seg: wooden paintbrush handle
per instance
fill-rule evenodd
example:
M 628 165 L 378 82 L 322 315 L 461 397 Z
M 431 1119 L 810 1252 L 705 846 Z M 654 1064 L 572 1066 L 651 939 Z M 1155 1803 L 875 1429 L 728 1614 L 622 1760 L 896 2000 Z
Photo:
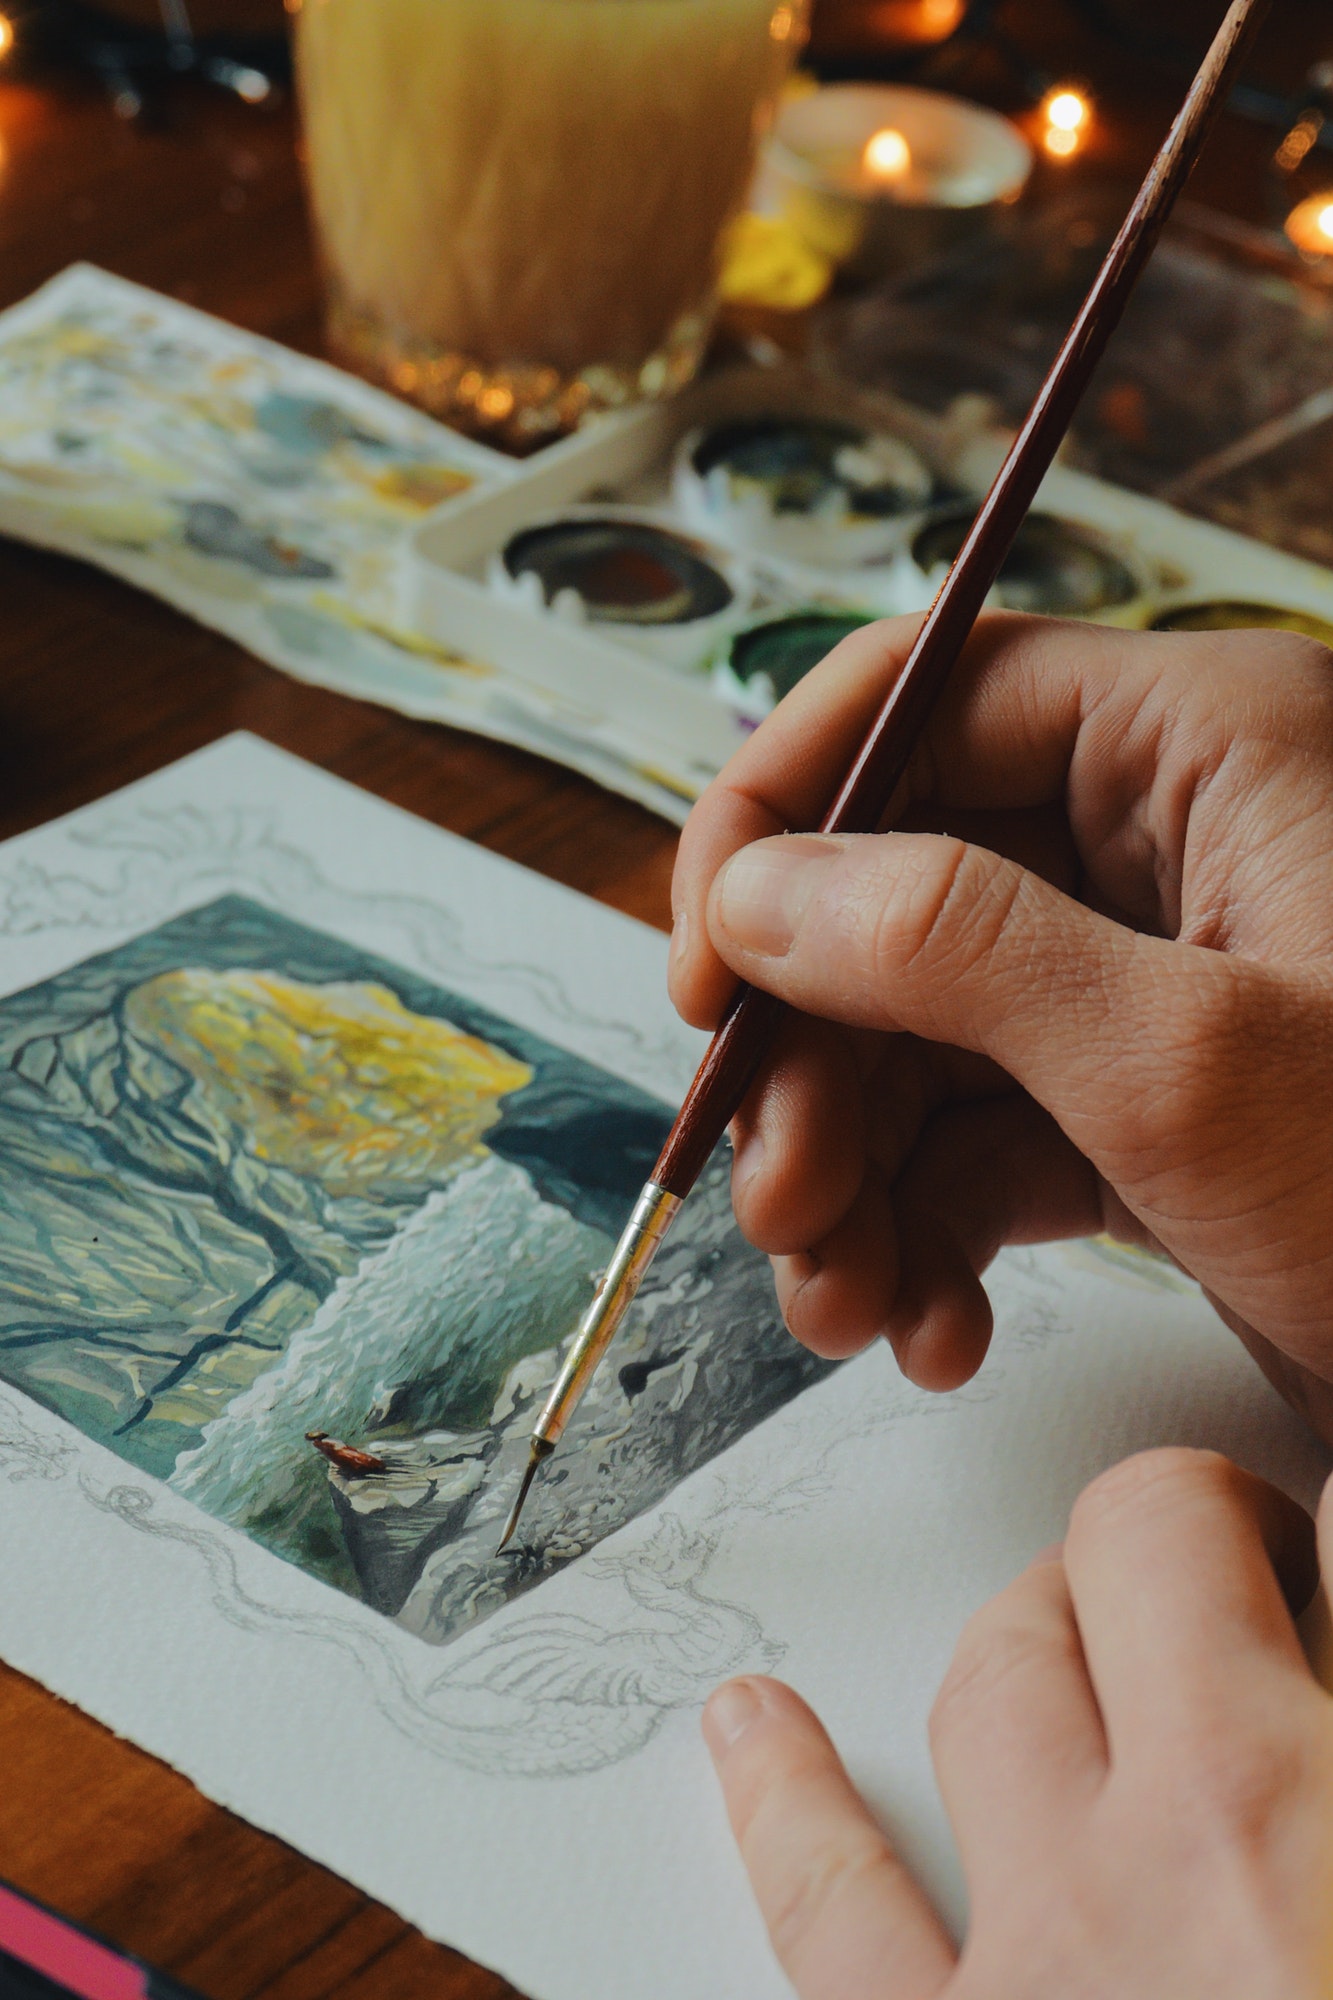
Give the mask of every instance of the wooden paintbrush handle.
M 769 994 L 743 983 L 714 1035 L 655 1166 L 651 1181 L 682 1198 L 689 1192 L 747 1094 L 770 1047 L 783 1004 Z
M 1234 0 L 1168 136 L 1158 154 L 921 629 L 917 640 L 820 828 L 825 832 L 874 832 L 906 770 L 936 702 L 981 613 L 990 592 L 1176 200 L 1223 105 L 1230 82 L 1272 0 Z
M 917 640 L 820 828 L 826 832 L 867 833 L 878 827 L 1070 424 L 1073 415 L 1226 96 L 1227 87 L 1272 0 L 1234 0 L 1212 47 L 925 621 Z M 682 1198 L 687 1195 L 758 1074 L 783 1008 L 773 997 L 743 984 L 715 1035 L 654 1169 L 653 1183 Z

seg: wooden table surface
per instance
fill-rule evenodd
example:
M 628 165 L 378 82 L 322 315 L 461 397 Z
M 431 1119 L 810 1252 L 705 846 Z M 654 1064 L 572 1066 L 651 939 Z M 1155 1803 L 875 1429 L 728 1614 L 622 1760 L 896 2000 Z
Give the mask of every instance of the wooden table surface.
M 244 727 L 402 806 L 652 923 L 666 924 L 674 833 L 650 815 L 535 757 L 297 684 L 150 598 L 89 568 L 0 539 L 0 838 L 100 796 L 231 730 Z M 512 1988 L 416 1933 L 356 1890 L 202 1798 L 186 1781 L 11 1671 L 0 1667 L 0 1874 L 219 2000 L 494 2000 Z M 146 133 L 121 124 L 92 85 L 0 79 L 0 306 L 16 300 L 76 258 L 85 258 L 281 340 L 318 350 L 317 290 L 289 108 L 254 109 L 182 86 L 166 129 Z M 1016 0 L 1005 18 L 1050 65 L 1097 80 L 1104 118 L 1097 165 L 1130 174 L 1140 169 L 1172 109 L 1172 89 L 1082 38 L 1056 0 Z M 1195 191 L 1242 214 L 1261 214 L 1260 169 L 1271 138 L 1229 119 Z M 1324 0 L 1284 0 L 1261 53 L 1261 68 L 1287 83 L 1332 46 Z M 828 0 L 826 45 L 853 49 L 868 9 Z M 1003 103 L 1007 81 L 997 72 L 992 94 Z M 1200 4 L 1201 23 L 1221 10 Z

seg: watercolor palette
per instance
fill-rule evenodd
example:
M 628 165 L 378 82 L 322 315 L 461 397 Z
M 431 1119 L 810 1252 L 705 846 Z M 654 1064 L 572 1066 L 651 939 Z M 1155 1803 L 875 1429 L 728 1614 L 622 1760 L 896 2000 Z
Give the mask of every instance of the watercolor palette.
M 854 390 L 789 369 L 743 369 L 710 377 L 673 401 L 611 416 L 543 454 L 501 487 L 473 490 L 436 508 L 411 532 L 399 615 L 437 643 L 475 653 L 564 707 L 570 720 L 676 800 L 682 813 L 760 719 L 844 633 L 873 618 L 925 609 L 945 575 L 1006 446 L 1003 437 L 968 420 L 965 404 L 943 419 L 886 396 Z M 1002 607 L 1135 629 L 1284 625 L 1333 642 L 1333 573 L 1084 474 L 1059 466 L 1049 476 L 991 598 Z
M 509 742 L 563 764 L 677 822 L 770 706 L 855 624 L 926 606 L 1004 449 L 977 394 L 936 415 L 884 392 L 775 368 L 712 375 L 672 401 L 613 415 L 522 465 L 473 443 L 352 377 L 89 266 L 74 266 L 0 317 L 0 530 L 96 564 L 167 601 L 293 677 L 421 718 Z M 1303 560 L 1082 473 L 1054 471 L 998 585 L 997 602 L 1121 625 L 1288 623 L 1326 637 L 1333 628 L 1333 545 L 1322 463 L 1311 462 L 1300 483 Z M 1233 517 L 1247 535 L 1284 516 L 1266 504 Z M 1321 407 L 1306 356 L 1301 409 Z M 1283 467 L 1267 458 L 1247 476 L 1282 483 Z

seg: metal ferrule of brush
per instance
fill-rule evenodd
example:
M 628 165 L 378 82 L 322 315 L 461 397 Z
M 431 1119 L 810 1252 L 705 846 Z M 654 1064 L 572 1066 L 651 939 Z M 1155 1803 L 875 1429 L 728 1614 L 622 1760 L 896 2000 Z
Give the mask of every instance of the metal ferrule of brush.
M 643 1189 L 595 1295 L 585 1313 L 559 1375 L 533 1431 L 533 1438 L 554 1448 L 642 1282 L 682 1203 L 681 1198 L 651 1181 Z

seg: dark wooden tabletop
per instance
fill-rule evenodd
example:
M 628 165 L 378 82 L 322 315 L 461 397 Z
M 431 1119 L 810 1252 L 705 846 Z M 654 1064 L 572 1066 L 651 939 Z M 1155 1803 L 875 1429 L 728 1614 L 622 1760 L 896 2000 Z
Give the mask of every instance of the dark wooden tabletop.
M 150 598 L 89 568 L 0 539 L 0 838 L 96 798 L 235 728 L 246 728 L 402 806 L 652 923 L 665 925 L 675 835 L 662 822 L 540 759 L 295 683 Z M 0 1874 L 219 2000 L 490 2000 L 511 1990 L 299 1855 L 203 1799 L 189 1783 L 11 1671 L 0 1667 Z M 179 87 L 163 130 L 124 125 L 92 83 L 0 76 L 0 305 L 7 305 L 80 257 L 300 347 L 319 349 L 318 295 L 289 106 L 256 110 L 189 86 Z M 1050 67 L 1094 82 L 1102 115 L 1094 169 L 1134 177 L 1173 110 L 1174 85 L 1088 36 L 1061 0 L 1014 0 L 1003 16 L 1018 39 Z M 1254 220 L 1264 215 L 1263 164 L 1273 136 L 1232 117 L 1214 143 L 1195 193 Z M 1333 56 L 1326 0 L 1280 0 L 1255 67 L 1289 87 L 1316 58 Z M 819 23 L 825 54 L 856 65 L 875 9 L 859 0 L 827 0 Z M 1015 85 L 1003 66 L 981 64 L 976 88 L 1005 105 Z M 1220 0 L 1182 0 L 1173 11 L 1202 31 L 1221 13 Z

